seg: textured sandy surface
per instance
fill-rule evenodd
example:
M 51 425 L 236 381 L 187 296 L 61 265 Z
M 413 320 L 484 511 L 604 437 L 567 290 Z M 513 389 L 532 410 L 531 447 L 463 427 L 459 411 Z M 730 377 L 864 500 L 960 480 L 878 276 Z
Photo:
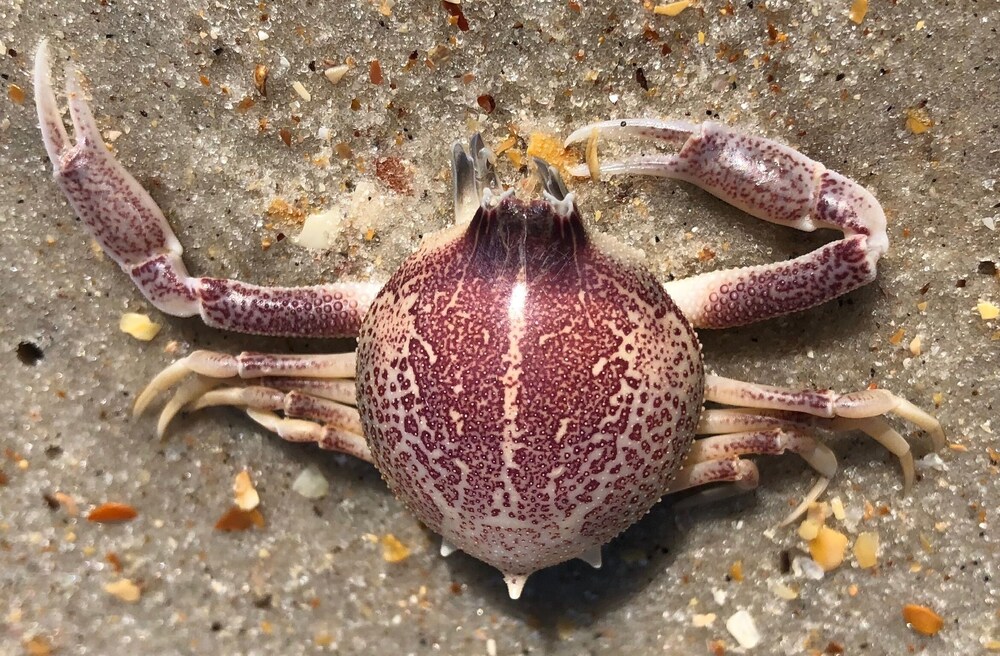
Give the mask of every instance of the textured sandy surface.
M 849 2 L 700 2 L 673 19 L 626 2 L 464 3 L 468 32 L 450 24 L 441 3 L 330 2 L 271 4 L 126 2 L 6 2 L 0 10 L 0 147 L 5 175 L 0 189 L 3 394 L 0 473 L 0 654 L 51 647 L 59 653 L 312 653 L 497 654 L 708 654 L 720 640 L 727 654 L 739 650 L 724 621 L 745 608 L 761 632 L 760 654 L 809 654 L 840 645 L 850 654 L 975 654 L 1000 638 L 1000 424 L 1000 323 L 979 318 L 977 300 L 1000 304 L 1000 281 L 988 262 L 1000 262 L 1000 235 L 989 227 L 1000 206 L 1000 77 L 995 47 L 1000 10 L 994 1 L 873 2 L 861 26 L 848 20 Z M 810 484 L 813 477 L 795 457 L 762 460 L 763 485 L 756 494 L 707 509 L 680 510 L 666 502 L 605 549 L 601 571 L 576 562 L 537 574 L 517 602 L 510 601 L 498 573 L 462 555 L 438 557 L 438 541 L 400 507 L 370 466 L 272 438 L 235 411 L 208 411 L 178 421 L 166 442 L 156 441 L 152 418 L 131 419 L 131 399 L 174 356 L 163 351 L 174 340 L 180 349 L 330 350 L 333 345 L 217 334 L 192 321 L 163 317 L 146 305 L 114 264 L 96 254 L 52 182 L 31 105 L 30 56 L 41 37 L 49 37 L 56 61 L 75 60 L 86 72 L 98 122 L 120 158 L 157 200 L 180 235 L 191 271 L 267 283 L 304 284 L 324 279 L 383 280 L 424 235 L 451 220 L 446 158 L 450 143 L 481 129 L 490 145 L 538 130 L 564 135 L 585 122 L 630 114 L 718 120 L 782 140 L 869 186 L 889 213 L 892 245 L 874 285 L 812 311 L 741 330 L 703 334 L 707 365 L 722 374 L 770 383 L 859 388 L 875 383 L 936 410 L 953 444 L 904 498 L 895 462 L 881 449 L 856 435 L 831 439 L 843 467 L 830 492 L 856 514 L 870 501 L 875 515 L 841 531 L 877 531 L 882 545 L 876 572 L 858 570 L 852 559 L 817 582 L 781 570 L 782 552 L 805 554 L 794 528 L 763 535 Z M 597 227 L 646 252 L 653 270 L 664 277 L 797 255 L 826 240 L 754 221 L 695 189 L 663 181 L 626 179 L 575 185 L 586 216 L 601 212 Z M 275 198 L 322 210 L 354 188 L 371 195 L 329 251 L 317 256 L 291 242 L 299 226 L 267 215 Z M 219 533 L 212 526 L 230 504 L 232 479 L 244 467 L 253 472 L 266 527 L 241 533 Z M 84 514 L 101 501 L 128 501 L 140 514 L 126 525 L 93 524 L 45 502 L 56 491 L 73 496 Z M 150 312 L 165 328 L 147 345 L 117 331 L 124 311 Z M 906 603 L 927 604 L 945 619 L 936 637 L 919 637 L 901 619 Z M 310 502 L 290 489 L 295 476 L 312 462 L 330 479 L 329 496 Z M 400 196 L 375 175 L 379 158 L 399 158 L 413 193 Z M 129 605 L 103 589 L 122 576 L 140 584 L 141 599 Z M 400 563 L 387 563 L 377 539 L 392 533 L 413 553 Z M 336 86 L 321 71 L 348 58 L 357 63 Z M 271 67 L 265 99 L 253 87 L 253 67 Z M 916 109 L 933 123 L 916 135 L 905 121 Z M 798 589 L 798 599 L 785 601 L 772 592 L 775 581 Z M 368 62 L 380 60 L 384 84 L 371 84 Z M 490 93 L 497 108 L 485 116 L 476 98 Z M 506 160 L 500 172 L 508 182 L 522 177 Z M 709 627 L 694 627 L 693 615 L 716 614 Z M 42 359 L 28 359 L 22 341 L 37 345 Z M 304 101 L 291 86 L 298 80 L 312 95 Z M 728 577 L 741 560 L 743 581 Z M 906 427 L 918 450 L 925 441 Z M 920 335 L 920 355 L 907 346 Z

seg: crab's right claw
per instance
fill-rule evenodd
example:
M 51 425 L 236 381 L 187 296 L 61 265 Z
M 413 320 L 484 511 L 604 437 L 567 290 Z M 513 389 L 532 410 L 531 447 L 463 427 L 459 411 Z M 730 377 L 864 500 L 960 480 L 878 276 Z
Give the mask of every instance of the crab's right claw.
M 651 119 L 626 119 L 599 122 L 587 125 L 574 131 L 564 142 L 565 147 L 581 143 L 588 143 L 588 163 L 568 167 L 569 174 L 576 177 L 593 177 L 596 172 L 611 175 L 631 173 L 657 175 L 657 170 L 668 160 L 662 156 L 639 156 L 620 161 L 609 161 L 596 163 L 596 137 L 614 140 L 634 137 L 667 144 L 680 149 L 698 129 L 696 125 L 682 121 Z
M 75 140 L 72 144 L 62 121 L 51 82 L 48 44 L 43 39 L 36 52 L 33 79 L 37 112 L 44 144 L 53 168 L 54 178 L 81 220 L 108 256 L 134 278 L 149 277 L 152 270 L 173 267 L 172 276 L 186 275 L 180 260 L 182 248 L 153 199 L 115 159 L 107 149 L 81 87 L 78 74 L 73 66 L 67 66 L 66 93 Z M 158 307 L 182 316 L 197 314 L 198 308 L 190 304 L 190 290 L 185 287 L 178 292 L 183 298 L 164 298 Z M 152 292 L 139 285 L 148 299 Z

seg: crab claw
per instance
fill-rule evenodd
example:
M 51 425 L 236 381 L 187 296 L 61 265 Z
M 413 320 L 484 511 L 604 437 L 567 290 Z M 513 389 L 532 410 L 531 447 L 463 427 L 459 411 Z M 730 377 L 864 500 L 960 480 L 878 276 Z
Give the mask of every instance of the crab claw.
M 148 263 L 152 256 L 179 266 L 182 247 L 158 207 L 141 185 L 118 164 L 107 148 L 84 96 L 77 71 L 71 64 L 66 69 L 66 94 L 76 142 L 71 143 L 59 112 L 50 78 L 50 64 L 47 41 L 42 40 L 35 56 L 34 81 L 37 113 L 44 144 L 53 168 L 54 177 L 81 219 L 109 257 L 127 271 Z M 198 312 L 187 303 L 190 290 L 186 289 L 183 298 L 162 301 L 165 309 L 180 316 L 189 316 Z M 113 212 L 114 220 L 109 219 L 109 212 Z

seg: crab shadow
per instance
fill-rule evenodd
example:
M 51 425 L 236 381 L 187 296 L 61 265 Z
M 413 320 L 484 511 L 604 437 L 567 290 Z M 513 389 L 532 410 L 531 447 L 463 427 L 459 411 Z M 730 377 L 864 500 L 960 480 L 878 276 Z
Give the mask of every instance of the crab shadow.
M 787 555 L 785 548 L 762 535 L 762 527 L 774 526 L 782 517 L 788 500 L 801 498 L 816 478 L 806 464 L 793 455 L 754 458 L 762 475 L 759 489 L 739 494 L 724 484 L 665 497 L 648 514 L 602 548 L 603 565 L 598 570 L 577 559 L 536 572 L 529 579 L 520 599 L 510 599 L 498 570 L 458 551 L 445 560 L 451 580 L 472 587 L 491 607 L 532 627 L 554 646 L 562 641 L 567 625 L 575 631 L 600 630 L 602 616 L 627 605 L 651 586 L 655 589 L 673 580 L 686 580 L 685 572 L 671 572 L 682 553 L 711 546 L 707 541 L 724 529 L 739 544 L 730 546 L 742 560 L 771 559 L 776 569 Z M 843 470 L 883 472 L 878 476 L 896 481 L 895 459 L 867 438 L 845 435 L 825 442 L 833 449 Z M 732 534 L 731 526 L 736 519 L 746 519 L 748 524 Z M 657 590 L 651 593 L 659 597 L 677 592 Z M 715 492 L 722 493 L 717 501 L 711 498 Z
M 656 504 L 649 513 L 602 549 L 603 567 L 595 569 L 582 561 L 574 560 L 541 570 L 530 577 L 521 597 L 516 600 L 511 599 L 497 570 L 465 554 L 457 553 L 447 558 L 446 565 L 453 580 L 472 586 L 493 608 L 500 609 L 508 616 L 518 618 L 539 632 L 554 644 L 560 641 L 567 622 L 580 631 L 596 624 L 608 612 L 627 604 L 627 600 L 641 594 L 646 587 L 659 584 L 674 565 L 678 555 L 689 547 L 689 529 L 701 522 L 730 521 L 757 504 L 753 493 L 737 495 L 719 503 L 689 506 L 692 494 L 672 496 Z

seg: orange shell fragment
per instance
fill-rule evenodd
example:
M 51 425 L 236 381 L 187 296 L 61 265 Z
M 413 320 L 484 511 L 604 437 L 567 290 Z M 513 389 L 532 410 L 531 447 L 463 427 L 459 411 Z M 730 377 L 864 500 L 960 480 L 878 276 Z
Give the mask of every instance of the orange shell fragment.
M 87 518 L 89 521 L 102 523 L 130 521 L 138 516 L 138 512 L 131 505 L 114 502 L 109 502 L 100 505 L 95 508 L 88 514 Z
M 259 509 L 255 508 L 248 511 L 240 509 L 238 506 L 232 506 L 217 522 L 214 528 L 220 531 L 229 532 L 249 530 L 252 527 L 263 528 L 265 524 L 263 516 Z
M 537 157 L 556 167 L 561 173 L 565 174 L 567 167 L 577 164 L 579 159 L 574 152 L 563 147 L 562 140 L 548 134 L 540 132 L 530 134 L 526 153 L 528 157 Z
M 944 622 L 943 618 L 931 609 L 925 606 L 909 604 L 903 607 L 903 616 L 908 625 L 915 631 L 926 636 L 931 636 L 935 635 L 943 628 Z

